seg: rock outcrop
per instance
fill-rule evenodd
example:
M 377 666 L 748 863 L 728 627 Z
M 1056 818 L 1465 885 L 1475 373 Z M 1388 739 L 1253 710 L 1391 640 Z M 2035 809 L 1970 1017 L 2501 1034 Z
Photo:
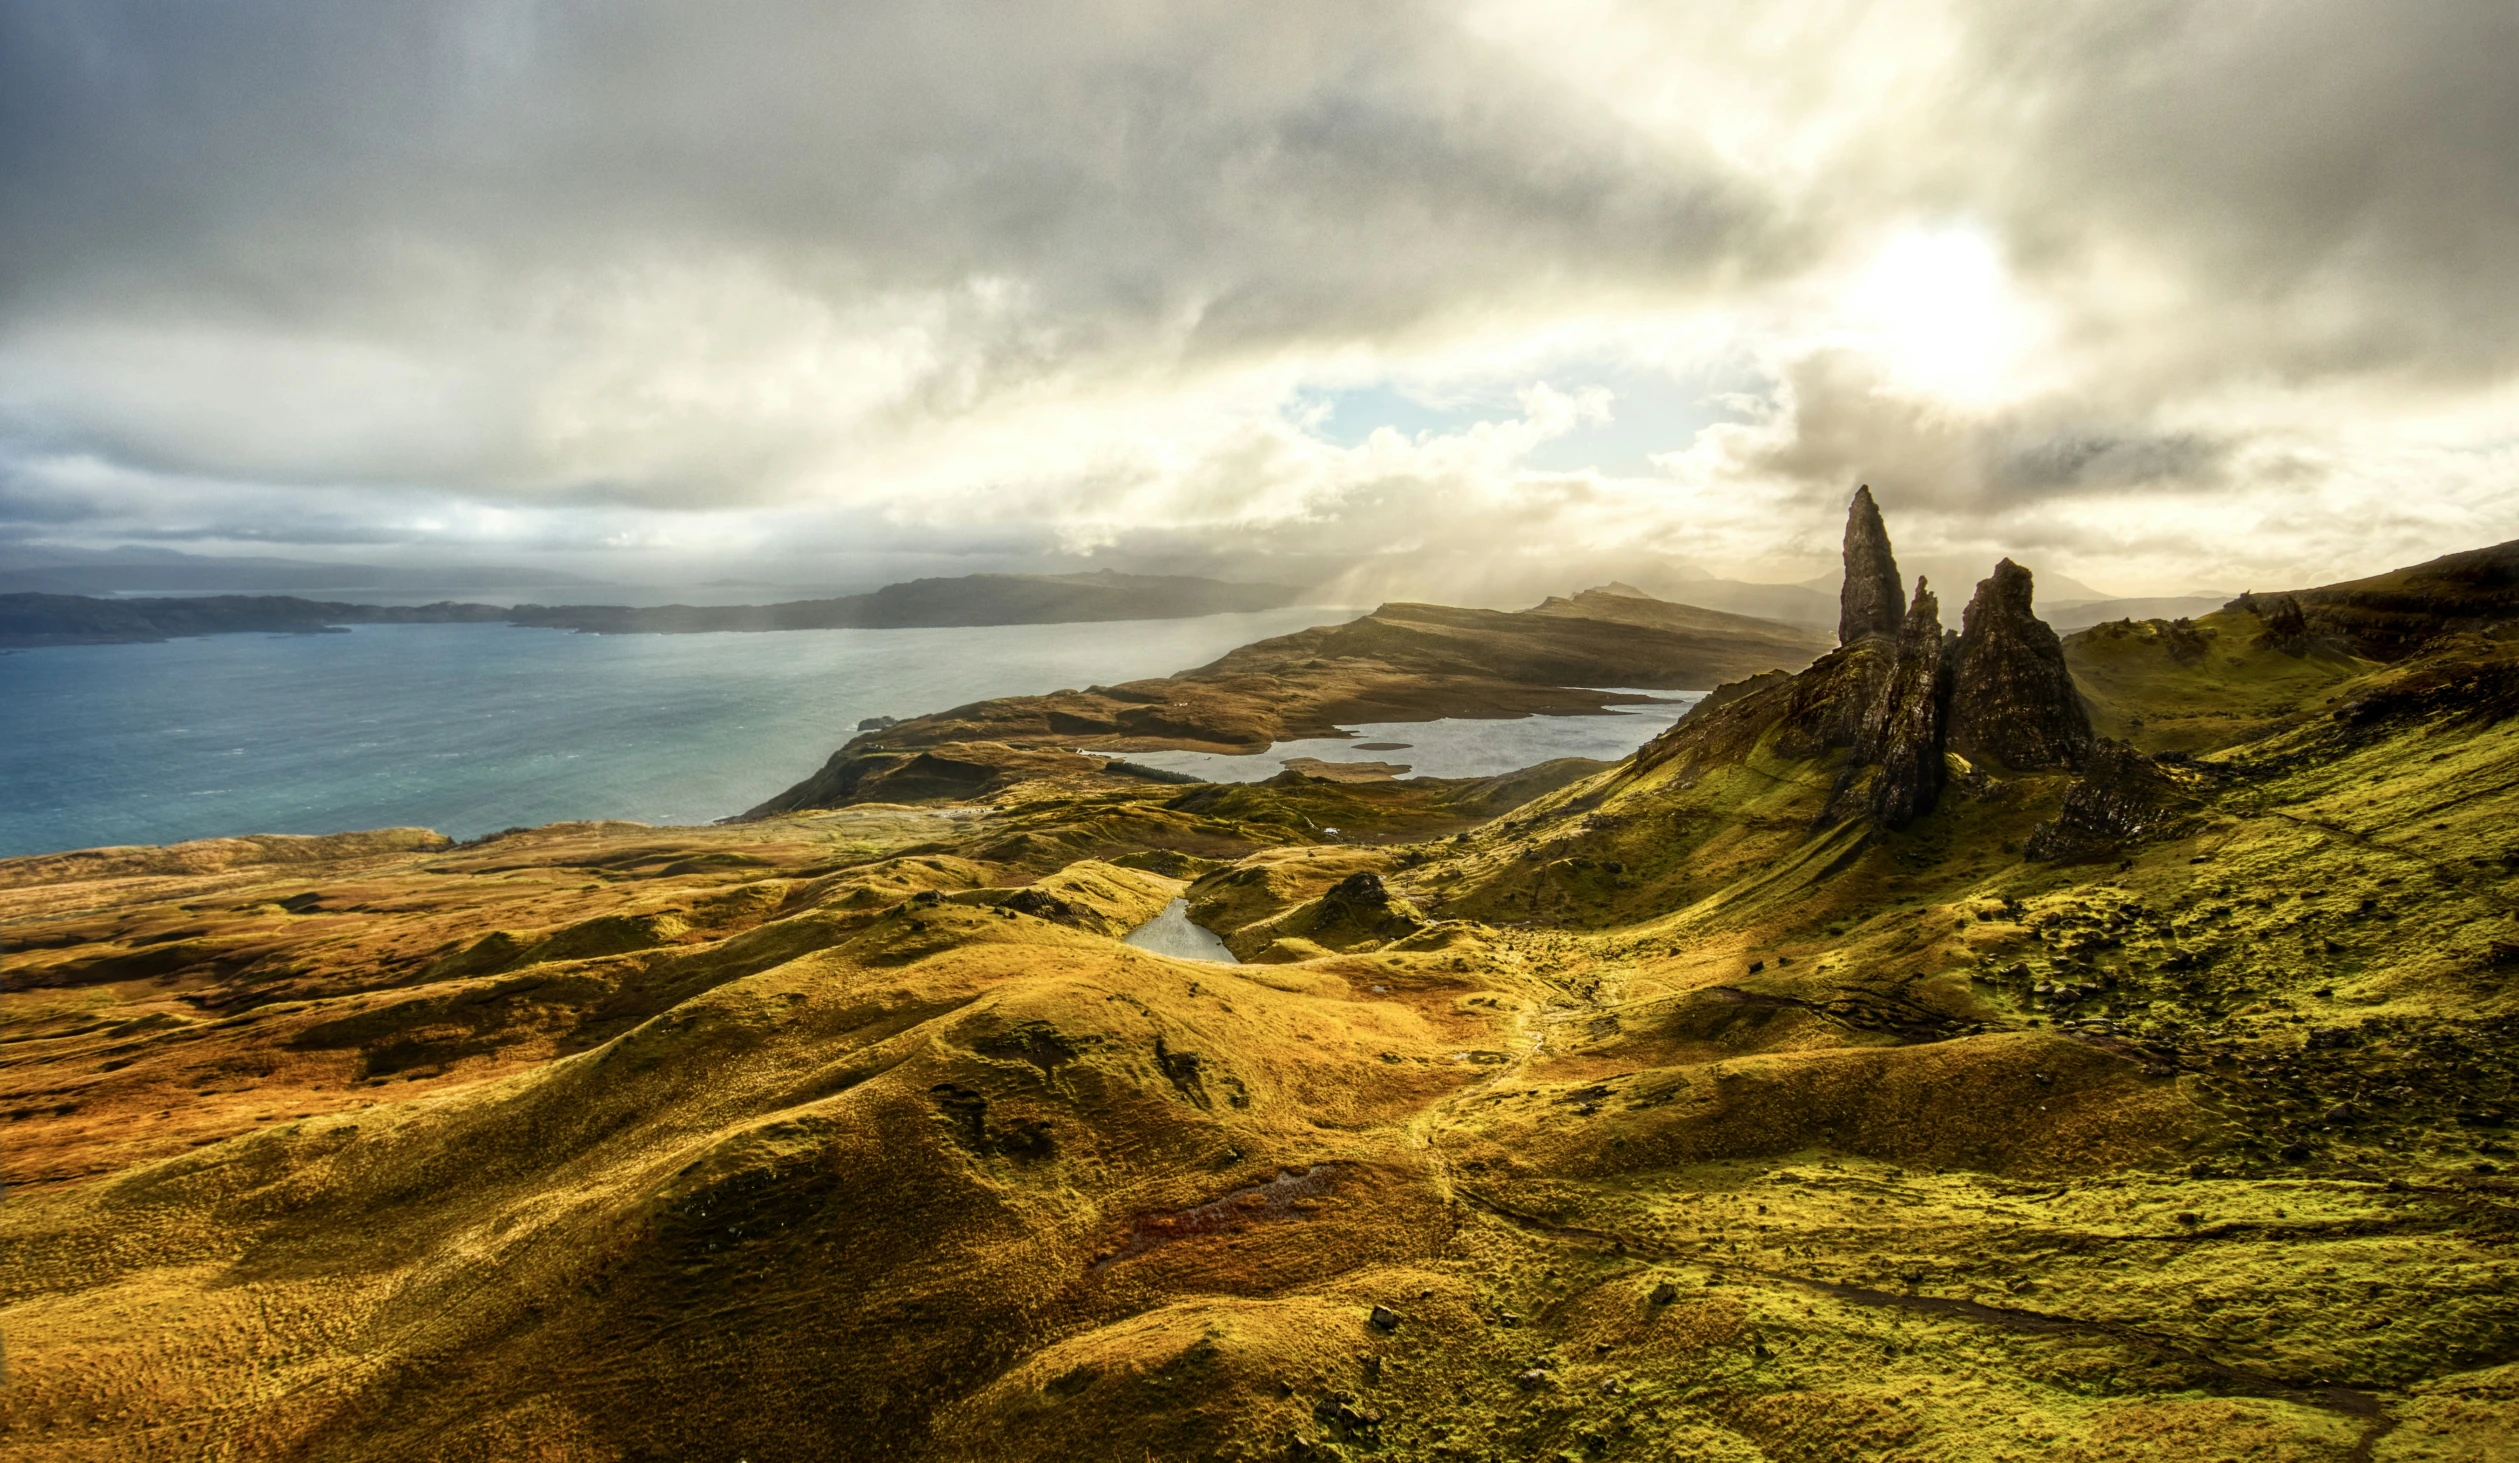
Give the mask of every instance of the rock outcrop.
M 1948 691 L 1945 639 L 1938 615 L 1938 601 L 1921 577 L 1903 620 L 1889 677 L 1866 715 L 1855 748 L 1858 765 L 1876 768 L 1864 792 L 1864 808 L 1881 824 L 1895 829 L 1933 808 L 1943 784 Z
M 2296 595 L 2284 594 L 2258 603 L 2264 629 L 2259 638 L 2260 644 L 2296 658 L 2306 655 L 2311 646 L 2310 635 L 2304 612 Z
M 1952 683 L 1949 724 L 1949 747 L 1967 758 L 2017 772 L 2078 769 L 2088 760 L 2093 738 L 2089 714 L 2067 668 L 2060 638 L 2032 609 L 2033 575 L 2006 557 L 1978 586 L 1964 613 Z
M 2093 742 L 2082 778 L 2067 792 L 2058 818 L 2039 824 L 2024 845 L 2024 856 L 2036 861 L 2077 862 L 2114 857 L 2126 842 L 2157 833 L 2196 802 L 2190 790 L 2159 761 L 2122 742 L 2104 739 Z
M 1872 635 L 1900 635 L 1905 618 L 1905 596 L 1885 524 L 1867 485 L 1859 487 L 1851 503 L 1843 545 L 1844 576 L 1841 591 L 1839 645 L 1849 645 Z
M 1902 603 L 1882 579 L 1897 574 L 1885 526 L 1867 488 L 1850 504 L 1839 646 L 1796 675 L 1765 677 L 1723 688 L 1640 752 L 1632 765 L 1639 773 L 1680 759 L 1706 767 L 1743 758 L 1762 743 L 1785 760 L 1836 759 L 1836 777 L 1822 822 L 1861 818 L 1896 829 L 1931 811 L 1949 778 L 1947 753 L 1955 751 L 1994 772 L 2078 770 L 2090 759 L 2092 724 L 2055 632 L 2034 614 L 2031 572 L 2007 559 L 1977 589 L 1958 635 L 1942 629 L 1936 598 L 1922 578 Z

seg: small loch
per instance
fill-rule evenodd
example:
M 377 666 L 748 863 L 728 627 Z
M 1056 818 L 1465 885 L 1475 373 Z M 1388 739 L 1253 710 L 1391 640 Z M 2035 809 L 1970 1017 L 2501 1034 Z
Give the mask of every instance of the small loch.
M 1174 899 L 1154 918 L 1127 933 L 1123 938 L 1124 943 L 1170 957 L 1233 964 L 1241 963 L 1218 935 L 1190 922 L 1185 899 Z

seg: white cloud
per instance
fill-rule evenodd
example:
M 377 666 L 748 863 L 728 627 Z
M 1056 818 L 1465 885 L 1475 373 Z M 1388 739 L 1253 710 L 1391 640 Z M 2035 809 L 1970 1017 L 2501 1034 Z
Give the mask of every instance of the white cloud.
M 2498 75 L 2519 23 L 2507 5 L 2459 3 L 2384 12 L 2331 0 L 2267 4 L 1801 0 L 1684 6 L 1482 0 L 1466 8 L 1097 4 L 1006 9 L 758 0 L 728 8 L 429 0 L 359 19 L 295 0 L 240 9 L 144 0 L 27 0 L 0 26 L 0 534 L 551 551 L 665 559 L 821 552 L 1012 562 L 1060 554 L 1390 577 L 1413 554 L 1422 592 L 1459 594 L 1637 553 L 1796 573 L 1824 568 L 1847 487 L 1872 480 L 1918 544 L 2035 550 L 2074 575 L 2128 587 L 2328 575 L 2519 533 L 2508 482 L 2519 291 L 2519 101 Z M 1378 394 L 1410 412 L 1373 434 L 1323 404 Z

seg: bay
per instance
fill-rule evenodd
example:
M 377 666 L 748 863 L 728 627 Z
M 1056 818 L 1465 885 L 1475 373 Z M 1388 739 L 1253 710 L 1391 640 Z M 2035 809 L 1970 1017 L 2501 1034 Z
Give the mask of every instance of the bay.
M 493 625 L 358 626 L 346 633 L 303 636 L 230 635 L 148 644 L 46 648 L 0 654 L 0 856 L 256 833 L 313 833 L 416 824 L 459 837 L 554 821 L 609 818 L 664 824 L 702 823 L 741 812 L 812 772 L 870 716 L 913 717 L 981 699 L 1162 675 L 1198 666 L 1253 640 L 1351 618 L 1358 611 L 1314 606 L 1174 620 L 920 629 L 608 637 Z

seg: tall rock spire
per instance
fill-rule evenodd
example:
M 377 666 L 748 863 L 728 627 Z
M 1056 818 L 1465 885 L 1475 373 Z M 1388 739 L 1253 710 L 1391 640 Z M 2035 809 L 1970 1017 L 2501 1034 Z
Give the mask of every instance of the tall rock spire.
M 2078 769 L 2086 763 L 2094 741 L 2089 716 L 2066 665 L 2058 635 L 2032 611 L 2033 579 L 2031 572 L 2006 558 L 1978 586 L 1964 613 L 1950 703 L 1949 738 L 1952 748 L 1972 760 L 1995 762 L 2012 771 Z
M 1844 577 L 1841 592 L 1839 643 L 1846 646 L 1871 635 L 1899 635 L 1905 618 L 1905 599 L 1901 591 L 1901 580 L 1882 516 L 1866 484 L 1858 488 L 1851 503 L 1843 547 Z
M 1947 668 L 1937 598 L 1920 577 L 1912 600 L 1900 620 L 1893 666 L 1865 720 L 1855 751 L 1858 761 L 1878 766 L 1865 797 L 1870 813 L 1886 827 L 1902 827 L 1933 808 L 1943 784 L 1947 694 Z

